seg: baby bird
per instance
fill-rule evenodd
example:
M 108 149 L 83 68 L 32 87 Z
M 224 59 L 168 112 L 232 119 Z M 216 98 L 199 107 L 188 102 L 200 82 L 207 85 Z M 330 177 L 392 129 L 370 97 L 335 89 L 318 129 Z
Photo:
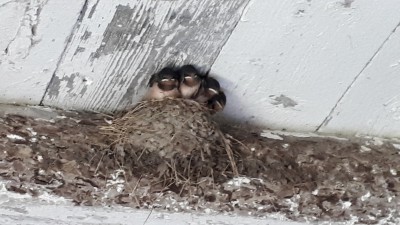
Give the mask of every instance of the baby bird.
M 150 87 L 148 91 L 144 97 L 144 100 L 159 100 L 163 99 L 167 97 L 178 98 L 181 96 L 179 90 L 179 74 L 173 69 L 169 67 L 166 67 L 157 73 L 152 75 L 149 81 L 148 86 Z
M 207 104 L 208 108 L 212 110 L 212 113 L 221 112 L 224 108 L 226 104 L 226 98 L 225 94 L 221 91 L 216 95 L 215 95 L 210 99 L 207 102 Z
M 190 99 L 196 96 L 204 79 L 204 75 L 199 73 L 196 68 L 192 65 L 184 65 L 179 69 L 180 79 L 180 84 L 179 88 L 182 98 Z
M 204 81 L 197 96 L 196 95 L 195 101 L 199 102 L 200 103 L 205 103 L 209 100 L 214 96 L 218 94 L 220 90 L 220 86 L 219 82 L 215 79 L 211 77 L 207 77 Z

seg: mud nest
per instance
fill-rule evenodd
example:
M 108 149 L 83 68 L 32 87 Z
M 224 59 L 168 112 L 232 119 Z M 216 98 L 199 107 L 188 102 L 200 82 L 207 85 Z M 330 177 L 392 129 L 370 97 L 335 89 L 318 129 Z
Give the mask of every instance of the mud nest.
M 196 184 L 204 177 L 212 177 L 214 181 L 221 182 L 238 174 L 236 163 L 238 157 L 232 150 L 229 139 L 223 134 L 212 118 L 208 108 L 192 100 L 186 99 L 171 99 L 143 101 L 121 116 L 115 119 L 111 125 L 102 128 L 103 132 L 114 141 L 111 148 L 115 151 L 123 152 L 124 161 L 133 166 L 132 171 L 139 171 L 160 177 L 166 185 L 173 184 L 178 186 Z

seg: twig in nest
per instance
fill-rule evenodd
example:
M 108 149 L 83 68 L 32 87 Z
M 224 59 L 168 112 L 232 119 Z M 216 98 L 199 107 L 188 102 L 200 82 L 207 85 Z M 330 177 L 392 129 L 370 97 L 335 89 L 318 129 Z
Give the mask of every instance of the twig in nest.
M 131 196 L 132 194 L 138 206 L 140 206 L 140 203 L 135 193 L 134 193 L 137 189 L 142 178 L 142 176 L 141 174 L 137 182 L 136 183 L 135 187 L 132 189 Z
M 226 134 L 226 136 L 227 138 L 236 142 L 243 146 L 246 150 L 251 151 L 251 149 L 243 143 L 229 134 Z
M 228 157 L 230 161 L 233 174 L 238 177 L 239 175 L 239 174 L 236 163 L 233 156 L 233 152 L 231 148 L 230 144 L 228 140 L 220 130 L 218 130 L 219 135 L 222 137 L 224 144 L 225 149 L 227 153 Z
M 94 172 L 94 174 L 97 174 L 98 168 L 99 170 L 100 164 L 101 164 L 104 157 L 106 153 L 107 149 L 102 151 L 104 152 L 103 153 L 100 159 L 96 168 Z

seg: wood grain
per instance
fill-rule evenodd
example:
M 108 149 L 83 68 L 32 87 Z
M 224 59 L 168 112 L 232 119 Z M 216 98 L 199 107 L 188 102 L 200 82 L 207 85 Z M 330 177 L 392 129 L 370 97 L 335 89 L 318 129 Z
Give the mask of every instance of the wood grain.
M 33 1 L 25 0 L 19 1 L 0 1 L 0 75 L 1 79 L 0 86 L 0 102 L 39 104 L 43 96 L 65 47 L 66 41 L 71 34 L 73 27 L 77 21 L 80 11 L 84 4 L 84 0 L 68 1 L 70 0 L 37 0 Z
M 43 103 L 49 105 L 86 110 L 105 111 L 112 111 L 138 101 L 141 97 L 147 81 L 150 75 L 163 66 L 171 64 L 196 63 L 205 71 L 209 69 L 240 18 L 242 12 L 248 0 L 233 1 L 227 0 L 209 0 L 199 1 L 191 0 L 165 1 L 147 0 L 143 1 L 127 0 L 89 0 L 88 9 L 80 25 L 67 48 L 66 54 L 49 87 Z
M 400 26 L 394 32 L 372 60 L 370 64 L 360 75 L 356 82 L 352 85 L 333 111 L 328 121 L 321 127 L 320 132 L 332 133 L 336 133 L 340 132 L 349 135 L 359 134 L 390 137 L 400 137 L 400 56 L 399 52 L 400 48 Z
M 296 131 L 315 131 L 328 115 L 344 93 L 356 78 L 400 21 L 400 1 L 395 0 L 383 1 L 294 1 L 290 0 L 274 1 L 255 0 L 250 3 L 243 16 L 212 68 L 212 72 L 218 75 L 227 93 L 228 103 L 224 111 L 226 116 L 245 122 L 245 121 L 273 129 L 284 129 Z M 356 120 L 359 118 L 349 117 L 349 120 Z

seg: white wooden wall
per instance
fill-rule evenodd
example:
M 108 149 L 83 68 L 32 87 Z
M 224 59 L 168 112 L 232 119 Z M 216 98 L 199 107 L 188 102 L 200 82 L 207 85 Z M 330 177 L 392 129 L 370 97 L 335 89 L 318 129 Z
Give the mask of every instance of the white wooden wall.
M 350 134 L 358 133 L 391 137 L 400 137 L 400 30 L 400 0 L 394 0 L 235 0 L 176 0 L 172 1 L 149 0 L 0 0 L 0 102 L 9 102 L 50 105 L 58 107 L 100 111 L 113 111 L 138 101 L 143 93 L 149 74 L 163 66 L 170 64 L 196 63 L 205 71 L 209 70 L 220 80 L 228 96 L 228 102 L 225 115 L 240 121 L 252 123 L 275 129 Z

